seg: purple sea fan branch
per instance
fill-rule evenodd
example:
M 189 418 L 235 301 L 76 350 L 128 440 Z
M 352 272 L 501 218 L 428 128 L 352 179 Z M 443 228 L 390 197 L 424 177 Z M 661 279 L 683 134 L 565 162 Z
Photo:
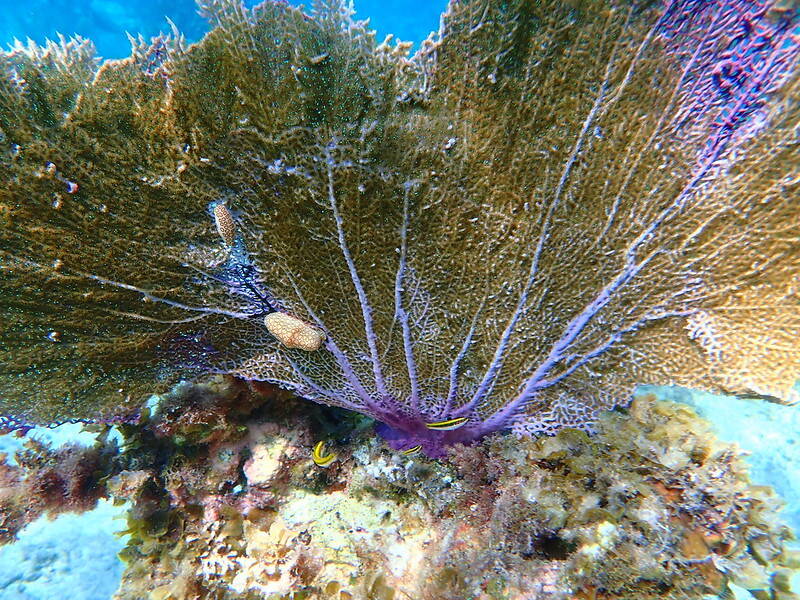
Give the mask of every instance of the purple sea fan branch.
M 288 361 L 294 371 L 300 378 L 305 386 L 305 390 L 310 390 L 311 393 L 305 392 L 308 396 L 323 403 L 327 403 L 337 405 L 342 405 L 343 395 L 333 390 L 323 388 L 303 373 L 303 368 L 289 357 Z M 363 409 L 364 407 L 360 406 L 344 404 L 344 407 L 353 410 Z M 298 389 L 301 394 L 303 388 Z M 274 383 L 280 385 L 279 381 Z
M 640 329 L 649 323 L 663 319 L 684 318 L 696 314 L 692 311 L 673 311 L 646 316 L 629 326 L 608 336 L 606 340 L 589 350 L 580 354 L 575 354 L 564 357 L 563 362 L 571 364 L 561 372 L 549 378 L 544 378 L 535 374 L 528 382 L 521 396 L 532 397 L 535 391 L 545 389 L 558 384 L 566 379 L 576 371 L 585 366 L 620 342 L 626 334 L 632 333 Z
M 411 388 L 410 403 L 412 410 L 416 415 L 420 414 L 420 401 L 419 382 L 414 358 L 408 314 L 403 305 L 404 279 L 407 267 L 409 208 L 409 200 L 410 184 L 405 184 L 403 198 L 403 211 L 400 235 L 401 246 L 395 285 L 395 313 L 401 324 L 405 359 Z
M 328 198 L 335 222 L 339 246 L 346 264 L 354 287 L 358 297 L 364 323 L 366 341 L 369 348 L 376 387 L 380 396 L 385 397 L 389 396 L 383 373 L 377 346 L 377 337 L 375 333 L 372 317 L 372 309 L 369 303 L 360 278 L 346 242 L 343 225 L 343 219 L 338 207 L 334 186 L 333 171 L 334 163 L 327 146 L 325 152 L 325 165 L 327 176 L 327 188 Z
M 363 403 L 376 417 L 378 414 L 376 405 L 373 401 L 371 396 L 364 387 L 348 358 L 340 348 L 331 334 L 330 330 L 310 306 L 304 297 L 299 288 L 292 278 L 290 274 L 287 274 L 295 293 L 300 300 L 308 314 L 314 321 L 327 335 L 324 346 L 334 357 L 345 377 Z M 363 407 L 352 406 L 351 408 L 358 410 L 363 409 Z M 302 379 L 306 379 L 305 375 L 301 375 Z
M 458 381 L 459 371 L 473 340 L 477 325 L 484 303 L 482 303 L 476 312 L 470 325 L 469 330 L 464 338 L 463 344 L 458 354 L 454 359 L 451 365 L 449 373 L 449 384 L 445 408 L 440 416 L 444 417 L 450 415 L 454 403 L 460 391 Z
M 470 401 L 455 412 L 457 416 L 466 415 L 482 402 L 491 391 L 496 377 L 502 366 L 509 341 L 528 301 L 528 295 L 537 278 L 540 258 L 548 237 L 550 224 L 560 201 L 562 192 L 577 158 L 585 141 L 586 136 L 603 104 L 612 70 L 613 60 L 610 60 L 607 66 L 604 79 L 600 85 L 600 89 L 578 135 L 574 146 L 567 160 L 543 221 L 527 277 L 519 296 L 514 312 L 500 338 L 492 360 L 478 388 Z

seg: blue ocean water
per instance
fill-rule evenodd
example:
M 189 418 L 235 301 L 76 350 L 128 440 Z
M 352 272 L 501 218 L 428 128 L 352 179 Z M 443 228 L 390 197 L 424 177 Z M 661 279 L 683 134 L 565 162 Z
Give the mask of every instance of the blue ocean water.
M 205 21 L 198 15 L 195 3 L 190 0 L 148 0 L 134 3 L 121 0 L 28 0 L 24 1 L 2 0 L 0 4 L 0 43 L 4 48 L 16 38 L 24 42 L 29 38 L 40 44 L 46 39 L 57 39 L 59 34 L 66 36 L 77 35 L 92 39 L 101 57 L 108 58 L 121 58 L 129 54 L 130 46 L 125 32 L 150 37 L 170 30 L 167 17 L 181 30 L 189 41 L 199 40 L 207 29 Z M 360 0 L 355 3 L 358 19 L 369 18 L 372 27 L 377 31 L 379 39 L 390 33 L 403 40 L 419 42 L 438 27 L 440 14 L 446 5 L 444 0 L 431 1 L 409 0 Z M 304 3 L 290 2 L 296 6 Z

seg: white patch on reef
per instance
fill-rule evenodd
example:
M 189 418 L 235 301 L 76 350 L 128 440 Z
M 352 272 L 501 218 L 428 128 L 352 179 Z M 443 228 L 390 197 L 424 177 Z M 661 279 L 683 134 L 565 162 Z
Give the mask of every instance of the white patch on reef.
M 619 535 L 617 526 L 607 521 L 602 521 L 591 528 L 586 537 L 587 541 L 578 550 L 578 552 L 594 559 L 599 559 L 607 553 L 615 544 Z
M 270 485 L 275 477 L 280 473 L 283 459 L 286 455 L 289 444 L 287 440 L 277 436 L 266 442 L 256 444 L 252 449 L 252 456 L 245 464 L 243 469 L 249 485 L 257 487 L 266 487 Z
M 362 556 L 366 553 L 373 554 L 390 567 L 392 574 L 399 578 L 419 572 L 423 567 L 423 550 L 432 540 L 435 534 L 430 528 L 426 527 L 412 506 L 402 507 L 395 503 L 366 495 L 358 498 L 341 491 L 317 495 L 298 490 L 291 493 L 282 505 L 279 512 L 282 519 L 291 529 L 308 531 L 314 544 L 325 549 L 327 561 L 350 566 L 353 570 L 350 574 L 355 575 L 363 562 Z
M 719 339 L 718 333 L 715 327 L 711 316 L 706 311 L 699 311 L 687 318 L 686 327 L 689 338 L 698 342 L 709 356 L 716 360 L 722 360 L 722 343 Z

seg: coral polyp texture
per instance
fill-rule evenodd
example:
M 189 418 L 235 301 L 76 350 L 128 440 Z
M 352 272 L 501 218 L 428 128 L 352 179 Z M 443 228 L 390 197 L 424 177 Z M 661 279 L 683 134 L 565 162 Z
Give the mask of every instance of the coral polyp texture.
M 20 46 L 0 54 L 0 204 L 1 242 L 0 408 L 9 426 L 79 419 L 123 419 L 136 412 L 157 381 L 165 388 L 180 379 L 220 373 L 276 384 L 301 396 L 372 416 L 393 448 L 443 456 L 446 446 L 509 427 L 519 433 L 553 432 L 563 427 L 590 428 L 601 409 L 628 402 L 636 383 L 671 383 L 792 402 L 800 365 L 800 284 L 798 20 L 794 3 L 728 0 L 651 2 L 452 1 L 440 29 L 411 57 L 406 44 L 381 43 L 338 1 L 316 2 L 309 15 L 279 2 L 249 8 L 221 0 L 199 5 L 213 27 L 201 42 L 188 47 L 178 32 L 134 45 L 130 59 L 98 63 L 87 40 Z M 286 314 L 315 334 L 321 347 L 312 351 L 283 343 L 266 329 L 265 316 Z

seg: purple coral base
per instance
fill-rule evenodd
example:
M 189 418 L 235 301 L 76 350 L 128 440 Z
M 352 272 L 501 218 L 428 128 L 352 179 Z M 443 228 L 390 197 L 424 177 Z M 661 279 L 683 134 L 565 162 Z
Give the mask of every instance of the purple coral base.
M 375 430 L 392 450 L 400 452 L 419 446 L 422 453 L 430 458 L 441 459 L 448 457 L 448 449 L 455 444 L 472 445 L 487 433 L 469 424 L 457 429 L 448 431 L 440 431 L 428 429 L 423 421 L 406 419 L 402 429 L 390 426 L 382 422 L 376 423 Z

